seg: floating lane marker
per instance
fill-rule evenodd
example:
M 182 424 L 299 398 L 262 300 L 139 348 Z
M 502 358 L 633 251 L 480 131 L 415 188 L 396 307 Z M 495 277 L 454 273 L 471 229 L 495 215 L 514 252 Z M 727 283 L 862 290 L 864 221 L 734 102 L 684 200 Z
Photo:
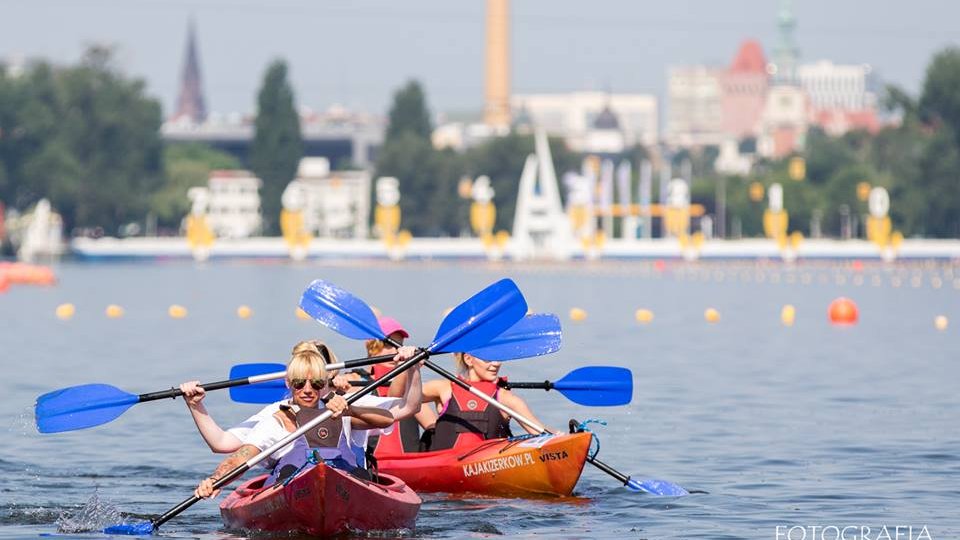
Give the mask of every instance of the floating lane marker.
M 111 304 L 106 307 L 105 311 L 105 315 L 109 318 L 114 319 L 123 317 L 125 310 L 120 306 L 115 304 Z
M 647 324 L 653 321 L 654 315 L 652 311 L 648 309 L 638 309 L 635 313 L 635 320 L 639 323 L 643 324 Z
M 180 305 L 173 304 L 168 309 L 168 313 L 169 317 L 176 319 L 181 319 L 186 317 L 188 313 L 186 308 Z
M 949 322 L 946 316 L 940 315 L 935 318 L 934 323 L 936 330 L 943 331 L 947 329 Z
M 71 303 L 64 303 L 56 307 L 55 313 L 56 317 L 62 320 L 67 320 L 71 319 L 74 315 L 76 310 L 74 305 Z
M 245 305 L 242 305 L 237 308 L 237 316 L 242 319 L 249 319 L 253 315 L 253 311 L 250 307 Z
M 795 317 L 796 313 L 793 305 L 787 304 L 782 307 L 781 314 L 781 320 L 784 325 L 789 327 L 794 325 Z

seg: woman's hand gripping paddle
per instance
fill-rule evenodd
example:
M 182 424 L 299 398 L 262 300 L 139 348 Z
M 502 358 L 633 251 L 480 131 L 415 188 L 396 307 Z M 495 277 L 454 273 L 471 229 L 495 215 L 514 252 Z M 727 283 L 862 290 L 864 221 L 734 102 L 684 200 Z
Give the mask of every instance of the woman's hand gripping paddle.
M 520 320 L 528 308 L 523 296 L 511 280 L 502 280 L 481 291 L 451 311 L 443 321 L 432 344 L 399 365 L 372 385 L 348 396 L 345 401 L 351 404 L 383 385 L 389 384 L 396 376 L 437 352 L 450 352 L 482 346 Z M 304 296 L 317 300 L 311 306 L 319 313 L 327 313 L 332 323 L 344 328 L 374 327 L 379 328 L 373 313 L 365 304 L 353 302 L 354 296 L 332 284 L 318 280 L 311 284 Z M 214 490 L 222 488 L 271 455 L 331 416 L 328 410 L 220 478 L 212 486 Z M 114 525 L 104 530 L 106 534 L 144 535 L 153 533 L 156 529 L 200 500 L 195 494 L 163 514 L 147 522 Z M 322 297 L 318 299 L 313 292 Z

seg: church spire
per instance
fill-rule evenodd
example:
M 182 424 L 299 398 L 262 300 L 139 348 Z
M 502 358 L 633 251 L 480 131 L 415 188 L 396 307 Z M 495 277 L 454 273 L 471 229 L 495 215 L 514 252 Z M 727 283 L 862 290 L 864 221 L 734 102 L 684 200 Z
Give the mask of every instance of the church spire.
M 202 90 L 202 82 L 200 70 L 199 57 L 197 50 L 195 26 L 193 19 L 191 18 L 188 29 L 188 37 L 181 81 L 181 86 L 176 109 L 173 119 L 177 120 L 185 118 L 195 123 L 201 123 L 205 120 L 207 113 Z
M 778 15 L 778 43 L 774 52 L 774 61 L 777 69 L 774 75 L 775 82 L 783 84 L 797 84 L 797 79 L 796 69 L 799 58 L 799 51 L 794 40 L 794 31 L 796 27 L 796 19 L 793 13 L 791 0 L 781 0 Z

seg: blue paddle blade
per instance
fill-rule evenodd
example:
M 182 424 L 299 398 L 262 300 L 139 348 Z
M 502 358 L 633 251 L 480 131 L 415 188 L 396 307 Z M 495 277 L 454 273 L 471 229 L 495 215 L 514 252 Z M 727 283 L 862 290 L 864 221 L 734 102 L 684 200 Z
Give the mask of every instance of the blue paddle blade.
M 288 390 L 283 379 L 278 379 L 254 384 L 231 387 L 229 391 L 230 397 L 233 401 L 243 403 L 256 403 L 260 404 L 273 403 L 285 399 L 288 395 Z M 284 371 L 287 366 L 277 363 L 252 363 L 234 365 L 231 369 L 229 379 L 243 378 Z
M 104 529 L 103 532 L 106 534 L 129 535 L 133 536 L 150 535 L 154 532 L 154 525 L 150 522 L 142 522 L 138 523 L 122 524 L 113 525 Z
M 103 424 L 113 420 L 139 401 L 139 397 L 107 384 L 90 384 L 66 388 L 47 393 L 38 397 L 35 406 L 35 418 L 38 431 L 42 433 L 54 433 L 82 429 Z
M 375 315 L 369 306 L 357 297 L 331 283 L 321 280 L 314 280 L 303 294 L 300 301 L 300 308 L 314 319 L 331 329 L 351 339 L 377 339 L 385 337 Z
M 667 481 L 651 479 L 635 480 L 631 478 L 625 486 L 629 490 L 635 492 L 641 492 L 659 496 L 667 496 L 676 497 L 690 495 L 685 489 L 678 485 Z
M 628 404 L 632 400 L 633 384 L 633 378 L 630 370 L 622 367 L 602 366 L 587 366 L 576 369 L 554 383 L 553 387 L 573 402 L 588 406 L 615 406 Z
M 471 351 L 484 346 L 523 318 L 527 310 L 526 302 L 513 280 L 503 279 L 489 286 L 456 307 L 444 318 L 431 345 L 427 349 L 433 353 Z
M 556 315 L 549 314 L 533 314 L 525 317 L 485 345 L 468 351 L 475 357 L 488 361 L 506 361 L 550 354 L 560 349 L 562 340 L 562 334 L 560 322 Z

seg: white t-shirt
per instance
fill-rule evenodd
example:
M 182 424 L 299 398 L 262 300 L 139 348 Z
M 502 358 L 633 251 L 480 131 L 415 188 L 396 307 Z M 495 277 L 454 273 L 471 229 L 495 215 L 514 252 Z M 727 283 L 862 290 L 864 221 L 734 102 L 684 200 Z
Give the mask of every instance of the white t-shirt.
M 252 416 L 226 431 L 239 439 L 242 444 L 250 444 L 263 451 L 290 434 L 273 415 L 278 411 L 281 404 L 290 404 L 291 400 L 282 400 L 268 405 Z M 355 453 L 354 459 L 344 456 L 348 461 L 362 466 L 356 456 L 361 456 L 367 445 L 367 440 L 370 435 L 388 435 L 393 432 L 394 423 L 385 428 L 366 430 L 353 430 L 349 417 L 343 417 L 343 433 Z M 399 402 L 401 398 L 366 395 L 355 402 L 357 406 L 376 407 L 388 410 Z M 277 451 L 269 458 L 261 462 L 266 468 L 273 468 L 281 457 L 293 448 L 293 442 Z

